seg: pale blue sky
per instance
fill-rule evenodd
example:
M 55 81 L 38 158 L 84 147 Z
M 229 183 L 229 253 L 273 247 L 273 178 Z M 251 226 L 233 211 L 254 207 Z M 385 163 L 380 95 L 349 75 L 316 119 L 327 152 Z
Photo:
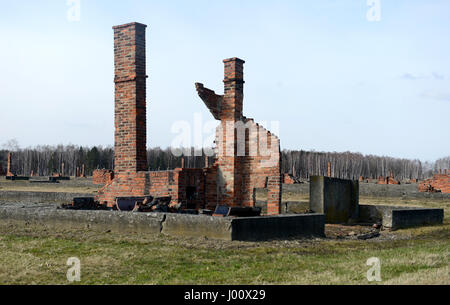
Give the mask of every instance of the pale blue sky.
M 205 121 L 213 119 L 195 92 L 194 82 L 199 82 L 221 94 L 223 90 L 223 58 L 238 57 L 246 60 L 244 114 L 258 121 L 280 121 L 281 148 L 326 151 L 347 151 L 428 160 L 450 155 L 450 0 L 381 0 L 381 22 L 369 22 L 366 17 L 368 7 L 365 0 L 267 1 L 113 1 L 81 0 L 80 22 L 69 22 L 66 18 L 68 7 L 65 0 L 43 1 L 1 1 L 0 20 L 0 105 L 1 109 L 0 144 L 15 137 L 22 146 L 45 144 L 113 145 L 113 25 L 135 21 L 147 24 L 148 124 L 148 146 L 169 146 L 175 135 L 170 132 L 175 120 L 193 121 L 195 111 L 201 113 Z

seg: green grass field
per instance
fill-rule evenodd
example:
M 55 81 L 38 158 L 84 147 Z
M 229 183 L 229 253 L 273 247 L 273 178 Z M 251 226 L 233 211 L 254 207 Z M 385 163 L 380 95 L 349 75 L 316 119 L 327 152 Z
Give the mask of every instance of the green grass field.
M 22 227 L 0 223 L 0 284 L 70 284 L 65 275 L 69 268 L 66 264 L 68 257 L 78 257 L 81 262 L 81 284 L 369 284 L 366 275 L 369 268 L 365 263 L 369 257 L 378 257 L 381 261 L 381 284 L 450 284 L 449 252 L 450 244 L 449 203 L 427 200 L 422 206 L 445 207 L 445 221 L 443 225 L 387 232 L 383 232 L 380 238 L 368 240 L 330 239 L 275 241 L 258 243 L 234 242 L 200 239 L 187 239 L 164 236 L 123 236 L 105 232 L 101 234 L 85 230 L 74 230 L 54 232 L 35 226 Z M 381 199 L 361 198 L 362 203 L 395 204 L 396 199 Z M 405 203 L 419 205 L 417 201 Z

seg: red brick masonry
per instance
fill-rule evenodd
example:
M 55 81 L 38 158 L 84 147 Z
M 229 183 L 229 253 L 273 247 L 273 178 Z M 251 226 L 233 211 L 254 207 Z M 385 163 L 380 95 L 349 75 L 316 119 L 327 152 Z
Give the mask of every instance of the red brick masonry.
M 419 183 L 418 186 L 418 190 L 421 192 L 435 192 L 450 193 L 450 175 L 448 174 L 448 170 L 445 170 L 444 173 L 440 172 L 439 174 L 435 174 L 433 178 L 425 180 L 425 181 Z
M 105 203 L 109 206 L 113 206 L 115 202 L 115 197 L 124 196 L 142 196 L 148 194 L 149 178 L 149 173 L 145 171 L 147 167 L 146 160 L 146 78 L 145 33 L 146 25 L 138 23 L 131 23 L 113 27 L 114 33 L 114 59 L 115 73 L 114 77 L 115 89 L 115 140 L 114 179 L 99 190 L 97 198 L 100 202 Z
M 280 142 L 277 136 L 243 115 L 244 78 L 243 69 L 244 61 L 238 58 L 231 58 L 223 61 L 225 66 L 224 85 L 224 95 L 218 95 L 213 91 L 204 87 L 202 83 L 196 83 L 196 88 L 200 97 L 208 108 L 215 119 L 222 121 L 216 131 L 216 159 L 212 167 L 208 168 L 206 174 L 206 199 L 209 206 L 221 205 L 234 206 L 255 206 L 255 189 L 267 187 L 268 191 L 267 206 L 268 215 L 280 214 L 282 174 L 281 176 L 281 163 Z
M 108 184 L 112 181 L 114 177 L 114 173 L 112 170 L 102 169 L 98 169 L 93 171 L 93 183 L 97 185 L 103 185 Z
M 286 184 L 295 184 L 295 180 L 293 178 L 291 174 L 285 173 L 283 176 L 283 183 Z
M 114 27 L 115 81 L 115 163 L 114 178 L 98 192 L 97 200 L 110 206 L 114 204 L 116 197 L 151 195 L 155 197 L 164 196 L 172 196 L 172 204 L 180 204 L 185 208 L 214 208 L 219 204 L 231 206 L 255 206 L 255 188 L 268 187 L 267 214 L 279 214 L 281 198 L 281 156 L 279 139 L 254 121 L 242 116 L 243 100 L 243 60 L 236 58 L 224 60 L 225 68 L 225 95 L 217 95 L 211 90 L 204 88 L 202 84 L 196 84 L 198 93 L 215 118 L 221 121 L 216 133 L 216 160 L 210 167 L 193 169 L 179 168 L 172 171 L 150 172 L 146 171 L 146 100 L 145 93 L 146 83 L 145 60 L 145 24 L 131 23 Z

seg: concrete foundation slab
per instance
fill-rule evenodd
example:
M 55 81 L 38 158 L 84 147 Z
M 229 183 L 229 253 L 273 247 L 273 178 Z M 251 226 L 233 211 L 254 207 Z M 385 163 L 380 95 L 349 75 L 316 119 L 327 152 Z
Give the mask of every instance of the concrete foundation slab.
M 54 192 L 44 192 L 22 191 L 0 191 L 0 200 L 3 201 L 20 202 L 24 201 L 35 202 L 49 202 L 68 203 L 72 202 L 74 197 L 84 197 L 89 196 L 92 194 L 80 193 L 76 193 Z
M 64 210 L 49 206 L 42 206 L 38 207 L 9 205 L 0 207 L 0 221 L 5 222 L 17 222 L 24 225 L 31 224 L 37 224 L 51 228 L 86 228 L 101 232 L 107 231 L 124 233 L 165 234 L 176 236 L 205 237 L 215 239 L 249 241 L 258 241 L 276 239 L 308 237 L 315 236 L 319 237 L 324 236 L 324 228 L 325 220 L 324 215 L 316 214 L 271 216 L 263 217 L 250 217 L 240 218 L 228 217 L 224 218 L 201 215 L 173 214 L 165 213 L 141 213 L 110 211 L 98 211 Z
M 6 180 L 17 181 L 28 181 L 30 178 L 29 177 L 17 176 L 6 176 Z
M 9 207 L 0 207 L 0 219 L 5 222 L 17 222 L 25 224 L 37 224 L 54 229 L 63 228 L 78 228 L 83 229 L 87 228 L 95 231 L 104 232 L 109 231 L 123 233 L 132 233 L 159 234 L 161 231 L 161 223 L 164 218 L 164 214 L 147 214 L 127 213 L 111 211 L 95 211 L 67 210 L 57 209 L 53 207 L 42 208 L 26 207 Z
M 443 224 L 444 210 L 442 209 L 421 208 L 393 206 L 365 205 L 360 205 L 360 222 L 381 222 L 384 227 L 393 230 L 404 228 L 414 227 L 428 225 Z
M 325 216 L 322 214 L 299 214 L 297 215 L 282 215 L 259 217 L 233 218 L 231 222 L 232 230 L 232 240 L 256 241 L 260 240 L 292 238 L 315 237 L 325 237 Z

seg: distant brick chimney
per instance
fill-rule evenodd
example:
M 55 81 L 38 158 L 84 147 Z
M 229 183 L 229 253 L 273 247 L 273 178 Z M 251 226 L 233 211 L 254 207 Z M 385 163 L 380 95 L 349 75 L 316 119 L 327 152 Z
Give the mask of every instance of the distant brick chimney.
M 8 154 L 7 169 L 7 176 L 11 176 L 12 174 L 12 154 L 10 151 Z
M 113 27 L 114 31 L 115 91 L 115 152 L 114 169 L 116 173 L 134 172 L 147 170 L 146 147 L 146 73 L 145 32 L 146 25 L 134 22 Z

